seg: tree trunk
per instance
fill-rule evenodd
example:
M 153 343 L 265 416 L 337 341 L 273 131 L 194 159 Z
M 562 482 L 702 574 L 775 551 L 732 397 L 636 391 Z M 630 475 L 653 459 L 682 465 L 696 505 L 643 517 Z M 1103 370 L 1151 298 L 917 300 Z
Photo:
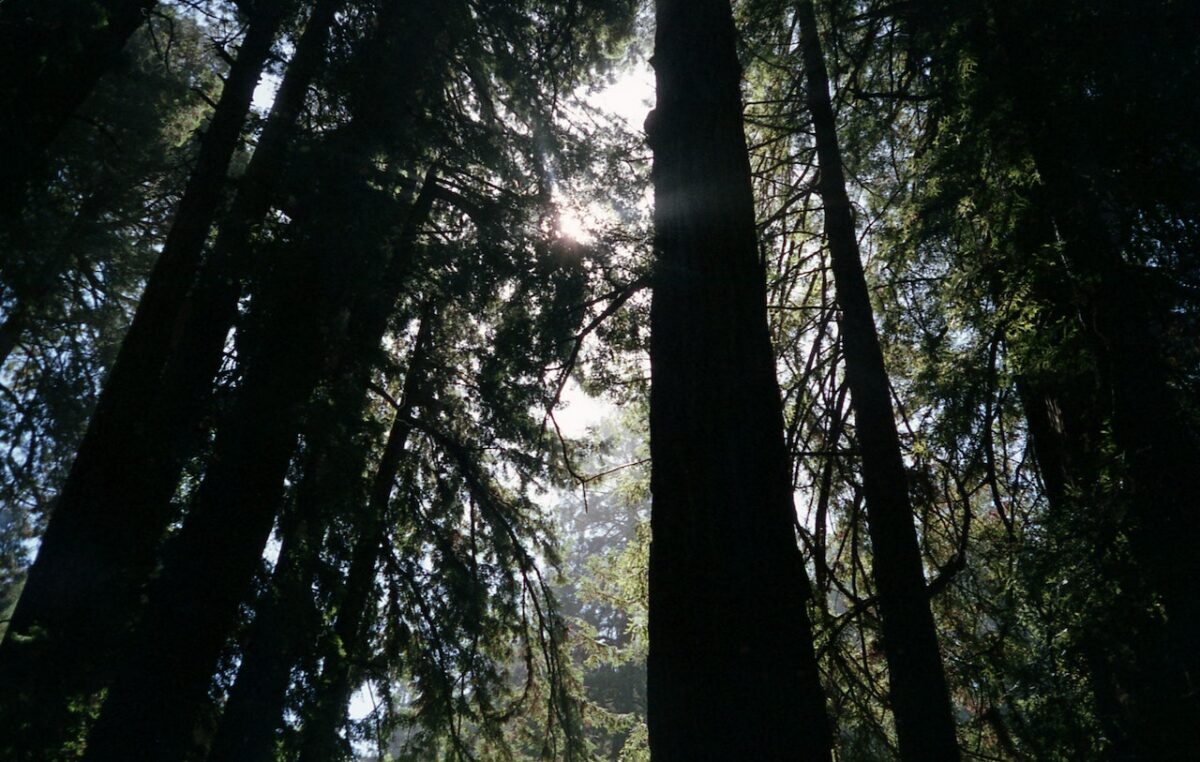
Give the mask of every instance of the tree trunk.
M 259 75 L 283 18 L 284 1 L 259 3 L 202 142 L 200 154 L 164 246 L 54 510 L 0 652 L 0 713 L 6 749 L 13 758 L 43 758 L 49 749 L 56 749 L 79 722 L 75 718 L 106 680 L 105 667 L 131 618 L 139 589 L 151 571 L 159 541 L 170 518 L 168 507 L 176 469 L 163 494 L 147 494 L 157 470 L 164 468 L 160 432 L 177 423 L 156 416 L 155 398 L 172 320 L 195 275 L 197 262 L 223 190 L 226 172 L 241 131 Z
M 387 536 L 389 508 L 393 489 L 401 464 L 411 426 L 410 419 L 418 403 L 425 374 L 434 319 L 428 309 L 422 319 L 406 375 L 401 406 L 396 412 L 370 491 L 367 505 L 360 518 L 359 534 L 354 546 L 345 589 L 338 607 L 330 647 L 325 651 L 321 673 L 311 704 L 304 717 L 300 762 L 326 762 L 337 758 L 338 732 L 345 718 L 347 706 L 356 684 L 354 677 L 359 666 L 367 656 L 377 565 Z
M 319 546 L 313 538 L 305 542 L 288 543 L 282 550 L 272 589 L 255 621 L 251 640 L 227 702 L 210 757 L 211 762 L 268 759 L 275 733 L 282 720 L 290 669 L 302 656 L 301 647 L 318 639 L 317 620 L 295 616 L 311 604 L 310 590 Z M 349 350 L 333 379 L 333 387 L 352 391 L 334 413 L 348 420 L 361 420 L 373 355 L 380 344 L 398 292 L 407 279 L 416 233 L 429 214 L 436 185 L 432 169 L 406 220 L 399 238 L 401 244 L 378 288 L 351 319 Z M 314 531 L 330 519 L 323 497 L 330 493 L 326 474 L 314 466 L 305 472 L 314 478 L 300 482 L 296 504 L 296 519 Z M 358 447 L 355 454 L 347 459 L 346 476 L 352 479 L 361 475 L 365 454 Z M 355 447 L 344 438 L 334 444 L 325 436 L 307 438 L 324 453 L 331 447 Z M 412 364 L 405 385 L 418 369 Z M 341 460 L 341 453 L 332 453 L 333 460 Z M 425 331 L 427 320 L 422 320 L 421 331 Z M 411 397 L 406 390 L 406 405 Z
M 236 319 L 238 307 L 253 256 L 250 247 L 253 232 L 285 189 L 280 187 L 292 135 L 312 83 L 326 61 L 327 43 L 338 10 L 344 5 L 344 0 L 317 0 L 278 91 L 270 115 L 226 217 L 196 279 L 196 286 L 181 300 L 170 328 L 170 341 L 161 386 L 168 391 L 160 418 L 173 424 L 163 435 L 165 441 L 173 442 L 171 468 L 163 470 L 162 479 L 173 487 L 180 465 L 191 452 L 197 422 L 201 420 L 209 402 L 212 381 L 222 364 L 226 339 Z
M 888 381 L 864 275 L 850 202 L 847 194 L 826 69 L 811 0 L 798 0 L 796 7 L 801 38 L 801 50 L 807 89 L 807 103 L 813 121 L 820 172 L 817 190 L 823 201 L 825 229 L 839 305 L 842 311 L 841 330 L 847 380 L 861 449 L 864 494 L 873 553 L 873 572 L 878 594 L 884 646 L 889 672 L 889 691 L 902 759 L 914 761 L 959 760 L 955 725 L 928 597 Z
M 734 26 L 728 0 L 658 0 L 654 63 L 658 101 L 645 126 L 654 157 L 656 267 L 651 322 L 652 543 L 650 553 L 650 648 L 648 660 L 648 721 L 652 754 L 663 760 L 744 759 L 830 759 L 830 737 L 807 610 L 811 594 L 795 534 L 795 518 L 780 399 L 766 317 L 765 275 L 757 252 L 749 161 L 743 130 Z
M 1120 530 L 1130 538 L 1129 550 L 1139 570 L 1124 570 L 1117 587 L 1127 596 L 1132 590 L 1150 591 L 1139 604 L 1130 601 L 1130 611 L 1141 613 L 1148 609 L 1146 598 L 1158 594 L 1165 616 L 1163 622 L 1139 615 L 1126 644 L 1134 659 L 1134 673 L 1126 679 L 1126 729 L 1135 752 L 1129 758 L 1200 758 L 1200 657 L 1194 644 L 1200 641 L 1200 605 L 1194 583 L 1200 576 L 1200 511 L 1185 478 L 1200 464 L 1200 447 L 1170 384 L 1160 345 L 1148 326 L 1152 319 L 1137 276 L 1124 268 L 1116 242 L 1107 238 L 1102 217 L 1092 207 L 1083 183 L 1070 183 L 1067 170 L 1044 147 L 1034 153 L 1066 256 L 1078 273 L 1095 279 L 1095 291 L 1083 295 L 1087 337 L 1099 367 L 1108 405 L 1092 411 L 1097 420 L 1111 419 L 1112 439 L 1122 460 L 1118 467 L 1124 483 L 1115 499 L 1126 503 Z
M 10 0 L 0 4 L 0 157 L 0 217 L 18 214 L 23 206 L 25 190 L 41 168 L 47 149 L 99 80 L 116 63 L 123 46 L 158 2 L 152 0 Z
M 1171 384 L 1171 372 L 1157 333 L 1160 295 L 1125 258 L 1119 211 L 1110 206 L 1099 146 L 1079 141 L 1073 125 L 1064 123 L 1053 106 L 1056 87 L 1037 66 L 1037 51 L 1029 49 L 1018 18 L 1003 5 L 994 7 L 994 72 L 1014 104 L 1044 191 L 1043 202 L 1061 238 L 1063 254 L 1077 288 L 1062 301 L 1075 300 L 1107 399 L 1099 414 L 1111 416 L 1112 440 L 1121 459 L 1121 498 L 1127 502 L 1125 529 L 1141 578 L 1121 581 L 1126 590 L 1144 585 L 1157 594 L 1164 615 L 1160 634 L 1153 625 L 1128 646 L 1139 653 L 1139 689 L 1131 690 L 1148 703 L 1130 733 L 1155 758 L 1200 758 L 1200 617 L 1200 597 L 1194 588 L 1200 576 L 1200 505 L 1188 478 L 1200 462 L 1200 436 L 1189 423 L 1187 407 Z
M 311 585 L 314 578 L 323 532 L 306 520 L 306 507 L 298 497 L 296 507 L 297 515 L 284 533 L 278 559 L 269 588 L 257 607 L 247 646 L 243 651 L 241 665 L 222 714 L 211 749 L 206 759 L 210 762 L 271 762 L 275 760 L 276 734 L 283 717 L 292 668 L 300 659 L 304 649 L 313 647 L 311 635 L 317 630 L 316 619 L 321 615 L 314 608 Z
M 1016 383 L 1027 423 L 1029 439 L 1032 446 L 1053 526 L 1076 511 L 1095 509 L 1094 494 L 1085 497 L 1080 494 L 1083 485 L 1100 483 L 1098 464 L 1091 449 L 1098 443 L 1099 425 L 1103 418 L 1093 405 L 1095 389 L 1085 391 L 1076 386 L 1055 385 L 1060 389 L 1069 390 L 1064 396 L 1056 395 L 1046 386 L 1028 377 L 1020 377 Z M 1079 648 L 1086 666 L 1095 704 L 1096 717 L 1109 743 L 1109 760 L 1136 759 L 1128 732 L 1129 714 L 1125 705 L 1129 698 L 1127 674 L 1120 675 L 1115 663 L 1119 650 L 1101 641 L 1102 633 L 1083 633 L 1079 638 Z M 1131 591 L 1122 591 L 1127 598 Z
M 357 215 L 366 212 L 354 203 L 361 196 L 354 188 L 363 178 L 331 162 L 321 177 L 311 208 L 303 209 L 306 232 L 287 262 L 258 296 L 251 322 L 252 346 L 244 350 L 244 379 L 231 410 L 218 432 L 211 462 L 178 537 L 168 546 L 163 572 L 152 586 L 142 626 L 132 639 L 123 670 L 111 687 L 89 740 L 85 759 L 185 759 L 193 751 L 195 731 L 219 657 L 237 622 L 238 607 L 246 595 L 270 534 L 306 402 L 345 337 L 345 314 L 358 294 L 379 277 L 380 241 L 350 237 Z M 127 745 L 130 735 L 140 740 L 136 752 Z

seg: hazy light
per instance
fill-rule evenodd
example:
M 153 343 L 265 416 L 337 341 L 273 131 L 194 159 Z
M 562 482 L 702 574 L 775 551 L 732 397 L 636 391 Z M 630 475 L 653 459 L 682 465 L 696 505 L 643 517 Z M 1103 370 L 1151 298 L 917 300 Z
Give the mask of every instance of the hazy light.
M 589 428 L 599 425 L 602 419 L 616 410 L 615 406 L 605 400 L 587 394 L 574 379 L 570 379 L 564 388 L 559 407 L 555 411 L 555 419 L 562 434 L 569 438 L 581 438 L 587 435 Z
M 587 103 L 602 111 L 616 116 L 625 121 L 630 128 L 640 130 L 648 112 L 653 108 L 655 97 L 655 79 L 653 70 L 643 61 L 638 60 L 616 78 L 611 84 L 598 89 L 586 96 Z
M 557 224 L 559 235 L 574 242 L 586 244 L 594 241 L 594 237 L 583 217 L 579 211 L 567 208 L 560 211 Z

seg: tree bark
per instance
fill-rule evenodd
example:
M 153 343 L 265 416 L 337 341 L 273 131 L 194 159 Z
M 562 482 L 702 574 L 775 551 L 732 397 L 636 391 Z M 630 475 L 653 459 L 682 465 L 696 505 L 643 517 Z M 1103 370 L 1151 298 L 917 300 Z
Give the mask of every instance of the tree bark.
M 841 334 L 847 379 L 861 450 L 864 493 L 873 552 L 872 565 L 879 601 L 884 647 L 889 673 L 889 692 L 902 759 L 914 761 L 959 760 L 955 725 L 927 591 L 887 376 L 863 270 L 851 205 L 847 194 L 826 69 L 811 0 L 799 0 L 796 4 L 809 111 L 813 122 L 819 166 L 818 192 L 823 200 L 825 229 L 839 305 L 842 311 Z
M 1087 338 L 1098 363 L 1107 403 L 1091 411 L 1097 420 L 1111 419 L 1112 439 L 1122 460 L 1118 468 L 1125 484 L 1110 498 L 1125 502 L 1126 513 L 1118 529 L 1127 535 L 1138 572 L 1124 571 L 1118 587 L 1126 596 L 1134 589 L 1158 594 L 1166 617 L 1156 622 L 1154 615 L 1140 616 L 1127 645 L 1134 658 L 1134 673 L 1125 679 L 1125 728 L 1132 752 L 1124 758 L 1200 758 L 1200 657 L 1194 644 L 1200 641 L 1200 605 L 1194 583 L 1200 576 L 1200 511 L 1184 477 L 1200 465 L 1200 446 L 1170 383 L 1160 345 L 1148 325 L 1151 321 L 1138 278 L 1122 266 L 1118 245 L 1103 234 L 1108 227 L 1091 206 L 1086 188 L 1067 179 L 1069 172 L 1044 148 L 1035 151 L 1035 161 L 1046 186 L 1048 203 L 1063 239 L 1063 250 L 1076 272 L 1094 279 L 1095 290 L 1083 295 Z M 1149 602 L 1128 602 L 1134 612 L 1146 611 Z
M 362 196 L 353 187 L 364 179 L 328 165 L 305 216 L 304 229 L 286 268 L 280 268 L 258 297 L 244 364 L 244 379 L 231 410 L 218 431 L 210 465 L 178 537 L 168 546 L 163 572 L 152 586 L 143 623 L 132 639 L 123 668 L 110 689 L 88 743 L 85 759 L 186 759 L 193 751 L 195 731 L 219 657 L 237 622 L 237 615 L 272 529 L 286 473 L 298 436 L 303 408 L 345 337 L 345 314 L 363 287 L 379 278 L 381 241 L 346 236 L 362 209 L 353 204 Z M 136 751 L 128 747 L 129 736 L 140 739 Z
M 157 471 L 164 468 L 162 441 L 156 435 L 177 422 L 162 419 L 154 405 L 173 318 L 194 277 L 200 255 L 224 187 L 228 164 L 238 142 L 256 83 L 284 16 L 284 0 L 261 2 L 244 39 L 202 143 L 197 162 L 160 255 L 49 522 L 7 635 L 0 647 L 0 711 L 5 749 L 14 759 L 40 758 L 63 742 L 77 725 L 79 712 L 107 679 L 106 666 L 132 617 L 139 589 L 152 569 L 158 543 L 171 515 L 168 509 L 176 469 L 163 494 L 148 494 Z
M 326 762 L 337 758 L 338 735 L 356 682 L 354 678 L 368 651 L 372 607 L 378 561 L 387 537 L 389 508 L 392 493 L 412 426 L 410 419 L 419 401 L 427 365 L 434 318 L 430 310 L 422 319 L 406 375 L 401 405 L 397 411 L 372 483 L 367 504 L 360 518 L 359 534 L 354 546 L 345 589 L 338 607 L 331 642 L 325 651 L 321 673 L 310 706 L 305 713 L 299 762 Z
M 311 605 L 310 591 L 319 547 L 314 539 L 289 544 L 282 551 L 271 591 L 255 621 L 252 638 L 223 714 L 209 759 L 213 762 L 268 759 L 275 733 L 282 720 L 290 669 L 301 658 L 303 645 L 315 643 L 319 634 L 317 621 L 296 615 Z M 410 270 L 415 234 L 428 216 L 435 193 L 435 178 L 431 169 L 399 235 L 400 246 L 378 288 L 351 319 L 349 346 L 341 367 L 333 375 L 333 387 L 352 390 L 335 412 L 352 421 L 362 418 L 372 359 L 384 335 L 389 315 Z M 297 490 L 296 520 L 315 531 L 330 519 L 323 497 L 329 495 L 328 475 L 313 466 Z M 334 442 L 325 436 L 307 438 L 321 451 L 315 457 L 321 460 L 330 448 L 355 447 L 344 439 Z M 345 470 L 349 479 L 357 478 L 362 472 L 366 455 L 356 448 Z M 413 364 L 406 379 L 406 387 L 419 369 Z M 382 472 L 392 446 L 389 437 Z M 329 453 L 336 460 L 342 460 L 342 453 Z M 406 390 L 406 405 L 411 397 Z
M 157 0 L 10 0 L 0 4 L 0 157 L 0 217 L 18 214 L 23 206 L 26 187 L 38 173 L 49 146 L 105 73 L 113 68 L 125 43 L 157 4 Z
M 648 719 L 652 754 L 663 760 L 784 759 L 829 760 L 831 743 L 807 610 L 811 594 L 795 534 L 795 516 L 780 400 L 766 318 L 765 274 L 757 252 L 749 162 L 742 120 L 734 26 L 728 0 L 658 0 L 654 63 L 658 103 L 645 125 L 654 160 L 656 266 L 651 321 L 652 542 L 650 552 Z
M 224 708 L 207 760 L 211 762 L 274 762 L 277 730 L 282 722 L 291 672 L 305 649 L 313 647 L 311 635 L 317 630 L 315 620 L 319 615 L 314 606 L 311 586 L 315 574 L 323 531 L 306 520 L 307 508 L 298 498 L 296 506 L 297 515 L 284 532 L 279 555 L 269 588 L 257 607 L 250 635 L 236 679 Z
M 1060 237 L 1075 292 L 1061 296 L 1078 310 L 1106 399 L 1096 414 L 1109 417 L 1123 480 L 1119 497 L 1127 503 L 1124 526 L 1141 578 L 1121 581 L 1125 589 L 1147 588 L 1157 594 L 1164 617 L 1158 626 L 1149 625 L 1129 647 L 1137 653 L 1139 686 L 1130 689 L 1146 703 L 1133 722 L 1129 734 L 1152 758 L 1200 758 L 1200 615 L 1200 598 L 1194 586 L 1200 577 L 1200 505 L 1187 477 L 1200 462 L 1200 438 L 1173 383 L 1164 350 L 1157 333 L 1161 296 L 1125 258 L 1120 209 L 1113 208 L 1105 182 L 1113 182 L 1102 168 L 1104 148 L 1079 139 L 1074 124 L 1064 123 L 1054 98 L 1057 88 L 1036 65 L 1039 51 L 1029 49 L 1018 18 L 1004 5 L 993 8 L 995 54 L 992 63 L 995 75 L 1013 103 L 1044 191 L 1042 201 Z

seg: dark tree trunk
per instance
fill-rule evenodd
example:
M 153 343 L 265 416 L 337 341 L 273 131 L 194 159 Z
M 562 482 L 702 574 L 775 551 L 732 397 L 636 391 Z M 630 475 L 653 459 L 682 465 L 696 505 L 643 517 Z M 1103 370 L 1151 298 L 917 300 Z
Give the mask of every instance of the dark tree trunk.
M 274 762 L 277 730 L 282 722 L 291 672 L 306 648 L 312 647 L 311 635 L 317 628 L 311 585 L 315 575 L 322 533 L 301 515 L 297 515 L 283 535 L 279 556 L 269 588 L 257 607 L 250 635 L 236 679 L 224 708 L 207 762 Z M 298 514 L 307 513 L 299 497 L 295 508 Z
M 830 759 L 830 736 L 807 610 L 811 594 L 798 546 L 780 399 L 766 317 L 765 275 L 757 251 L 749 161 L 743 128 L 734 27 L 728 0 L 658 0 L 654 64 L 657 77 L 657 107 L 647 121 L 648 140 L 654 152 L 656 260 L 651 326 L 652 541 L 650 555 L 650 650 L 648 660 L 648 720 L 652 753 L 662 760 L 747 759 Z
M 158 2 L 151 0 L 10 0 L 0 4 L 0 157 L 0 217 L 20 213 L 26 189 L 41 168 L 49 146 L 104 74 L 115 66 L 124 44 Z
M 284 1 L 259 3 L 202 142 L 198 159 L 163 250 L 158 260 L 49 523 L 0 652 L 0 717 L 6 732 L 0 733 L 13 756 L 41 758 L 45 750 L 58 746 L 78 721 L 72 719 L 106 680 L 105 667 L 131 618 L 139 588 L 152 569 L 159 540 L 170 518 L 168 507 L 175 475 L 165 481 L 166 491 L 152 495 L 148 485 L 163 485 L 155 476 L 164 469 L 161 433 L 177 422 L 161 418 L 154 404 L 174 316 L 195 275 L 201 251 L 223 191 L 228 164 L 239 138 L 256 83 L 283 18 Z
M 345 0 L 317 0 L 275 98 L 272 110 L 226 217 L 196 279 L 196 286 L 181 300 L 170 328 L 170 341 L 161 384 L 169 393 L 162 403 L 161 420 L 171 422 L 171 428 L 162 432 L 165 441 L 174 443 L 170 449 L 174 455 L 170 467 L 162 470 L 162 486 L 173 488 L 181 464 L 191 452 L 196 425 L 207 409 L 213 380 L 222 363 L 226 338 L 234 323 L 252 258 L 250 246 L 254 230 L 286 188 L 280 187 L 293 132 L 312 83 L 324 64 L 331 27 Z
M 238 607 L 247 593 L 273 524 L 306 402 L 345 336 L 345 313 L 363 287 L 379 278 L 380 241 L 348 236 L 358 214 L 370 211 L 355 205 L 362 178 L 331 161 L 319 177 L 311 208 L 301 208 L 306 229 L 285 266 L 257 296 L 244 358 L 245 375 L 231 410 L 218 431 L 211 463 L 179 534 L 167 550 L 163 572 L 152 586 L 143 623 L 132 638 L 123 669 L 110 689 L 88 743 L 85 759 L 185 759 L 194 751 L 195 731 L 219 657 L 237 622 Z M 140 739 L 136 751 L 127 744 L 130 736 Z
M 1035 136 L 1035 160 L 1046 187 L 1045 199 L 1063 238 L 1063 249 L 1075 272 L 1097 284 L 1080 295 L 1090 349 L 1097 361 L 1106 401 L 1088 412 L 1094 421 L 1112 420 L 1112 439 L 1122 460 L 1118 468 L 1125 484 L 1117 495 L 1094 495 L 1097 499 L 1124 502 L 1124 516 L 1114 529 L 1126 533 L 1137 569 L 1118 570 L 1118 588 L 1123 599 L 1140 590 L 1142 601 L 1126 600 L 1124 607 L 1135 621 L 1123 622 L 1133 666 L 1120 678 L 1124 727 L 1132 751 L 1122 758 L 1200 758 L 1200 654 L 1194 645 L 1200 641 L 1200 599 L 1194 587 L 1200 576 L 1200 508 L 1183 475 L 1193 473 L 1200 462 L 1200 446 L 1170 383 L 1160 344 L 1150 329 L 1152 318 L 1144 283 L 1121 263 L 1120 249 L 1083 182 L 1072 182 L 1070 170 L 1054 157 L 1063 155 Z M 1161 622 L 1144 613 L 1156 593 L 1166 616 Z M 1069 436 L 1062 440 L 1067 451 L 1084 446 Z
M 1017 387 L 1027 422 L 1029 438 L 1032 445 L 1049 510 L 1055 524 L 1091 503 L 1091 510 L 1098 509 L 1091 498 L 1082 496 L 1081 491 L 1087 482 L 1098 483 L 1099 466 L 1091 451 L 1098 442 L 1101 417 L 1093 404 L 1095 389 L 1084 391 L 1077 386 L 1057 385 L 1059 389 L 1069 390 L 1066 395 L 1057 395 L 1044 385 L 1026 377 L 1017 378 Z M 1100 641 L 1101 633 L 1083 633 L 1079 645 L 1087 671 L 1095 703 L 1096 716 L 1109 743 L 1109 759 L 1120 760 L 1136 758 L 1128 731 L 1129 714 L 1124 704 L 1129 700 L 1128 681 L 1119 677 L 1113 644 Z M 1090 409 L 1091 414 L 1083 414 L 1082 409 Z
M 400 469 L 411 427 L 411 418 L 418 403 L 427 364 L 434 318 L 428 310 L 422 320 L 406 376 L 401 405 L 397 411 L 370 489 L 367 505 L 360 518 L 359 534 L 354 546 L 345 589 L 338 607 L 330 645 L 325 651 L 321 673 L 309 708 L 305 710 L 300 762 L 324 762 L 337 758 L 338 731 L 343 723 L 350 698 L 355 686 L 356 669 L 367 656 L 377 566 L 387 535 L 389 508 L 393 487 Z
M 848 198 L 825 65 L 811 0 L 796 2 L 809 110 L 813 121 L 819 166 L 818 190 L 823 202 L 825 229 L 840 310 L 846 373 L 861 451 L 864 493 L 873 553 L 873 572 L 878 594 L 884 646 L 889 672 L 889 690 L 902 759 L 913 761 L 959 760 L 955 725 L 929 601 L 888 382 L 862 266 L 851 206 Z
M 1139 572 L 1121 583 L 1125 589 L 1147 588 L 1157 595 L 1164 614 L 1160 635 L 1151 624 L 1129 647 L 1140 654 L 1135 677 L 1143 686 L 1130 690 L 1147 703 L 1130 733 L 1155 758 L 1200 758 L 1200 615 L 1196 583 L 1200 575 L 1200 502 L 1187 477 L 1200 465 L 1200 439 L 1175 388 L 1159 336 L 1162 297 L 1139 269 L 1126 264 L 1121 216 L 1104 184 L 1113 181 L 1102 168 L 1104 147 L 1079 140 L 1075 125 L 1063 121 L 1053 102 L 1058 85 L 1036 66 L 1039 51 L 1030 50 L 1019 19 L 1004 5 L 994 8 L 994 73 L 1014 105 L 1044 190 L 1042 201 L 1061 239 L 1063 254 L 1074 282 L 1074 293 L 1061 297 L 1078 309 L 1106 399 L 1096 415 L 1109 417 L 1123 482 L 1120 498 L 1126 502 L 1127 515 L 1124 526 Z
M 311 605 L 311 587 L 319 546 L 314 539 L 290 543 L 281 549 L 280 561 L 273 578 L 272 589 L 256 617 L 250 643 L 224 711 L 210 757 L 211 762 L 267 759 L 282 718 L 290 669 L 303 657 L 302 648 L 317 641 L 318 622 L 302 615 Z M 366 400 L 367 381 L 392 308 L 411 268 L 413 239 L 429 214 L 436 187 L 432 169 L 400 232 L 400 244 L 380 284 L 351 319 L 349 349 L 331 384 L 347 391 L 334 414 L 349 420 L 360 420 Z M 330 519 L 325 501 L 328 494 L 353 492 L 344 485 L 330 489 L 328 472 L 313 465 L 299 487 L 294 519 L 313 531 Z M 307 438 L 321 450 L 313 459 L 322 460 L 330 447 L 354 451 L 349 457 L 339 452 L 329 453 L 332 459 L 346 462 L 341 478 L 360 479 L 366 453 L 343 437 L 335 443 L 324 435 Z M 395 437 L 389 438 L 385 456 L 385 465 Z M 406 384 L 417 368 L 412 366 Z M 425 332 L 427 321 L 422 321 L 421 332 Z M 411 397 L 406 391 L 406 406 Z

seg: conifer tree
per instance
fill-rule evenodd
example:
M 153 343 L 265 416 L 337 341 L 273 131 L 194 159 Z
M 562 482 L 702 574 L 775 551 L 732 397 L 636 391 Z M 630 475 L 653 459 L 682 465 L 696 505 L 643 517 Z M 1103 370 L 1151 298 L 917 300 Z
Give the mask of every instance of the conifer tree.
M 173 317 L 190 285 L 223 190 L 228 166 L 241 135 L 253 92 L 283 19 L 288 4 L 272 0 L 257 7 L 204 138 L 196 164 L 122 350 L 115 363 L 53 513 L 0 652 L 0 674 L 11 689 L 4 694 L 0 717 L 13 728 L 4 737 L 34 756 L 65 741 L 83 709 L 108 677 L 105 666 L 128 624 L 139 587 L 151 570 L 159 538 L 171 515 L 166 511 L 169 492 L 156 500 L 142 501 L 139 485 L 147 475 L 143 468 L 161 455 L 152 405 L 145 404 L 156 393 Z
M 955 760 L 959 758 L 953 716 L 926 587 L 905 468 L 890 397 L 889 383 L 878 338 L 857 242 L 857 233 L 847 192 L 825 65 L 811 0 L 800 0 L 796 3 L 809 110 L 813 123 L 819 166 L 818 191 L 823 202 L 824 225 L 841 315 L 840 323 L 847 382 L 861 449 L 864 494 L 873 549 L 873 572 L 879 593 L 880 615 L 889 670 L 889 689 L 902 758 L 909 760 Z
M 830 740 L 807 610 L 811 592 L 798 546 L 778 387 L 766 322 L 765 277 L 757 252 L 749 164 L 741 116 L 740 75 L 731 10 L 726 0 L 660 0 L 656 5 L 655 65 L 658 101 L 645 127 L 654 158 L 656 268 L 651 316 L 651 363 L 650 426 L 653 494 L 649 580 L 648 724 L 652 754 L 665 759 L 829 759 Z

